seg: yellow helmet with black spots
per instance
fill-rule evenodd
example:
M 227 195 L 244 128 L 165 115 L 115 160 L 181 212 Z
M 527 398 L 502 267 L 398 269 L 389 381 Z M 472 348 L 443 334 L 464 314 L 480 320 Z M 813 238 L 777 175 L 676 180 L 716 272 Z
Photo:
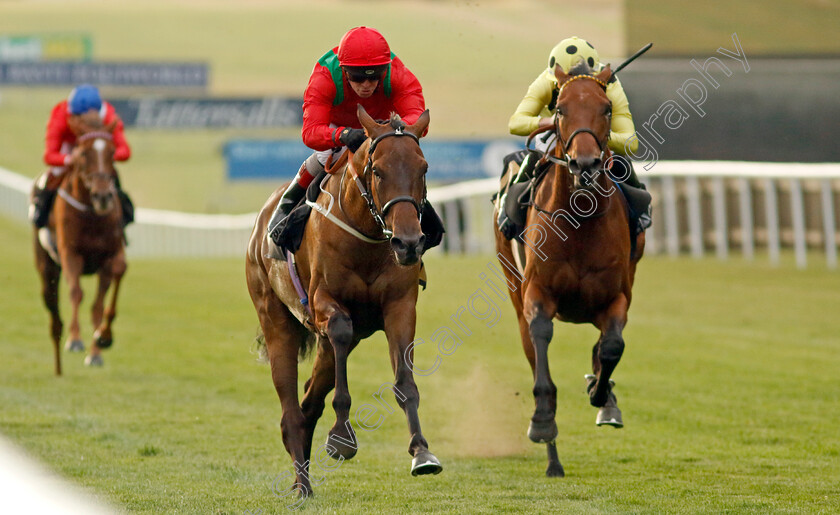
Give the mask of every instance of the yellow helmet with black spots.
M 595 49 L 589 42 L 576 36 L 574 36 L 563 40 L 559 43 L 551 50 L 549 58 L 548 67 L 553 70 L 558 64 L 565 73 L 569 73 L 572 67 L 582 60 L 587 62 L 590 68 L 597 71 L 599 67 L 600 63 L 598 52 Z

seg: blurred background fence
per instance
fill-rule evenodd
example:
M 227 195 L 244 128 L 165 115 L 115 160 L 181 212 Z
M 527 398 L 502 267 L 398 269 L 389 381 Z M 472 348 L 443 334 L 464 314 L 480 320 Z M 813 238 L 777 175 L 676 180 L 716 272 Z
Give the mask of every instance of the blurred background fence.
M 840 219 L 840 164 L 757 163 L 720 161 L 661 161 L 646 170 L 637 166 L 653 196 L 653 225 L 647 235 L 647 252 L 657 254 L 702 256 L 710 252 L 724 260 L 737 253 L 745 259 L 754 259 L 759 253 L 778 264 L 781 249 L 793 249 L 798 267 L 806 267 L 808 250 L 823 252 L 828 267 L 836 269 L 838 233 Z M 239 256 L 243 254 L 256 214 L 226 215 L 198 214 L 138 208 L 135 223 L 128 228 L 129 255 L 164 257 Z M 443 245 L 435 252 L 454 253 L 493 252 L 492 206 L 488 198 L 498 187 L 497 179 L 480 179 L 429 189 L 429 197 L 444 220 L 447 232 Z M 20 220 L 26 219 L 30 179 L 0 168 L 0 208 L 4 214 Z

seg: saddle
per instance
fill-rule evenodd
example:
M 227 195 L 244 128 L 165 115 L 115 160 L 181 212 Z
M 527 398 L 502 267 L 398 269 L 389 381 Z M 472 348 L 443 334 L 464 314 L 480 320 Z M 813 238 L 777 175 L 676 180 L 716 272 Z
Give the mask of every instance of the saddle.
M 311 212 L 311 208 L 305 201 L 315 202 L 319 194 L 322 181 L 327 177 L 327 171 L 319 173 L 308 187 L 305 195 L 293 209 L 287 217 L 280 222 L 280 226 L 279 245 L 282 250 L 280 259 L 285 261 L 287 252 L 294 254 L 299 248 L 301 244 L 305 226 Z

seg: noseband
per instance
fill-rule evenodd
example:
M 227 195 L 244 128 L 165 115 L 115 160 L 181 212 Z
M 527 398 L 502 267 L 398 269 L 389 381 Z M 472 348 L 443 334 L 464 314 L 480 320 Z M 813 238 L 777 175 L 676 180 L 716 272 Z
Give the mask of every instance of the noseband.
M 384 204 L 380 212 L 377 207 L 370 190 L 365 186 L 365 181 L 352 170 L 352 164 L 348 162 L 348 167 L 352 172 L 354 180 L 359 190 L 361 195 L 365 200 L 372 216 L 381 229 L 384 235 L 389 239 L 393 236 L 393 231 L 387 228 L 385 224 L 384 219 L 390 209 L 400 202 L 410 202 L 417 212 L 418 218 L 422 220 L 422 213 L 426 203 L 425 188 L 424 189 L 424 196 L 419 203 L 412 196 L 406 195 L 395 197 Z M 368 158 L 363 172 L 362 177 L 367 178 L 372 170 L 373 166 L 373 155 L 379 142 L 384 139 L 390 137 L 397 137 L 408 136 L 415 140 L 419 146 L 419 138 L 411 132 L 405 132 L 403 128 L 398 128 L 393 131 L 385 133 L 379 136 L 372 141 L 368 150 Z

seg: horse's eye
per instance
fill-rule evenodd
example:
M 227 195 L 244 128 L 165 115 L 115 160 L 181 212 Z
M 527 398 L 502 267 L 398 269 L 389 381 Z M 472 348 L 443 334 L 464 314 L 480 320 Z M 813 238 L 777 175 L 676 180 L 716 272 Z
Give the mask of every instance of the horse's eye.
M 556 110 L 556 114 L 559 116 L 563 116 L 564 114 L 563 109 L 562 107 L 558 105 Z
M 611 117 L 612 113 L 612 108 L 611 104 L 610 104 L 606 106 L 604 111 L 604 115 L 608 117 Z

